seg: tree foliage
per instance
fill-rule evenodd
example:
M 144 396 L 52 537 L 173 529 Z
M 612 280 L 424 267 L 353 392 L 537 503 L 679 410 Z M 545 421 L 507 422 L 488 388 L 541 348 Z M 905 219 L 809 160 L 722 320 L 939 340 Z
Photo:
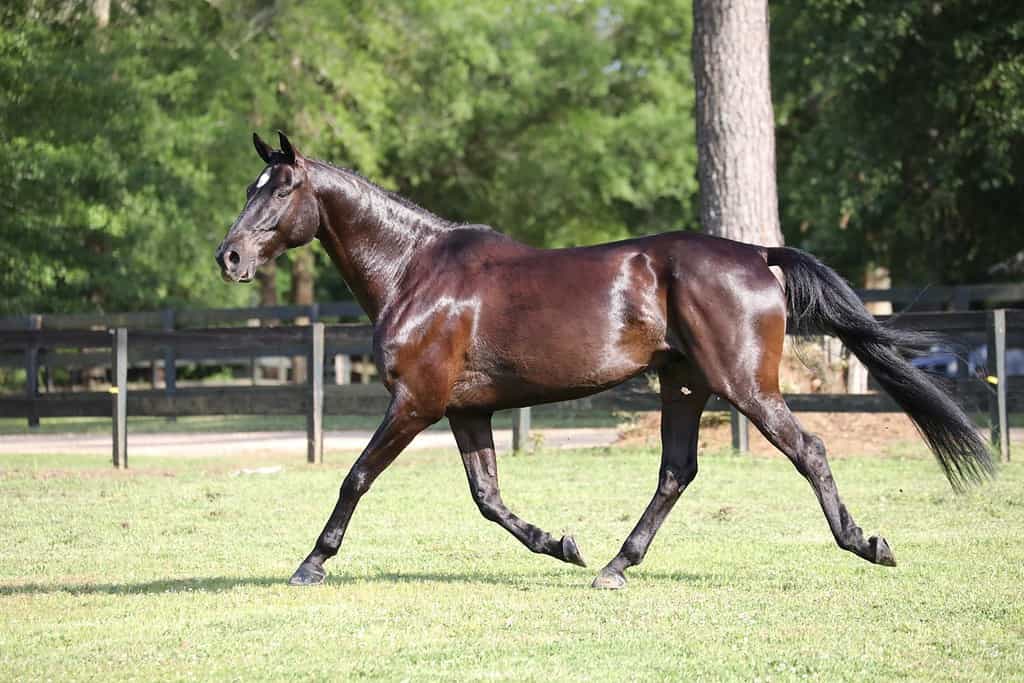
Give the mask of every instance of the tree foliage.
M 871 3 L 858 0 L 781 1 L 774 4 L 774 82 L 777 107 L 781 205 L 788 242 L 806 246 L 855 275 L 872 262 L 890 267 L 895 278 L 904 282 L 975 282 L 993 279 L 988 270 L 1024 246 L 1024 83 L 1024 14 L 1017 3 L 970 0 Z
M 410 3 L 349 3 L 344 12 L 337 1 L 321 0 L 288 7 L 274 17 L 266 31 L 283 68 L 274 79 L 283 108 L 301 140 L 317 155 L 352 167 L 449 219 L 489 224 L 533 244 L 555 246 L 596 242 L 692 225 L 696 157 L 692 113 L 693 92 L 688 53 L 690 16 L 688 0 L 655 5 L 634 0 L 601 5 L 575 2 L 508 2 L 492 0 L 461 4 L 432 0 Z
M 0 122 L 8 164 L 0 178 L 0 194 L 6 204 L 0 234 L 5 248 L 0 253 L 0 297 L 7 312 L 148 307 L 191 302 L 228 302 L 234 294 L 221 287 L 210 256 L 239 198 L 225 201 L 224 186 L 240 187 L 240 173 L 220 150 L 246 133 L 243 120 L 230 110 L 229 96 L 235 67 L 214 41 L 225 32 L 219 13 L 205 4 L 178 1 L 134 4 L 131 12 L 116 11 L 108 28 L 98 30 L 89 12 L 76 4 L 58 5 L 28 2 L 8 4 L 0 12 Z
M 247 140 L 251 130 L 286 129 L 305 153 L 353 168 L 448 218 L 486 223 L 536 245 L 582 244 L 696 225 L 696 160 L 690 56 L 691 0 L 582 2 L 566 0 L 371 3 L 366 0 L 209 0 L 121 0 L 113 3 L 109 26 L 98 28 L 85 1 L 11 0 L 0 7 L 0 132 L 7 162 L 0 177 L 0 313 L 244 304 L 255 300 L 255 288 L 226 287 L 219 279 L 211 254 L 243 202 L 243 189 L 260 168 Z M 1017 222 L 1023 213 L 1024 21 L 1013 3 L 971 1 L 868 3 L 857 0 L 773 1 L 773 81 L 778 122 L 779 189 L 787 241 L 813 249 L 854 278 L 868 261 L 889 265 L 903 281 L 985 281 L 989 266 L 1024 247 Z M 340 297 L 345 289 L 329 266 L 319 268 L 320 296 Z
M 688 49 L 690 13 L 687 0 L 658 5 L 632 0 L 603 4 L 489 0 L 463 5 L 436 0 L 397 3 L 321 0 L 299 3 L 224 0 L 215 4 L 135 1 L 115 3 L 110 25 L 98 30 L 87 11 L 69 3 L 49 12 L 39 3 L 23 0 L 4 9 L 0 75 L 6 87 L 0 117 L 16 162 L 0 190 L 15 210 L 4 226 L 3 305 L 8 311 L 224 303 L 240 295 L 220 285 L 209 256 L 241 202 L 245 180 L 259 169 L 244 129 L 287 129 L 306 153 L 350 166 L 451 219 L 488 223 L 535 244 L 559 245 L 594 242 L 691 224 L 695 159 Z

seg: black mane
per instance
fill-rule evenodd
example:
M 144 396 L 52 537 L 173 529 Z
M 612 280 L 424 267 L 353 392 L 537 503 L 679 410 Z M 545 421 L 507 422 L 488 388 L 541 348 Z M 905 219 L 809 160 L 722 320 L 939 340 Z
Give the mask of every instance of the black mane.
M 380 193 L 386 198 L 415 213 L 425 221 L 439 228 L 448 229 L 460 226 L 457 222 L 446 219 L 419 205 L 401 194 L 382 187 L 355 170 L 343 167 L 321 160 L 311 160 L 316 163 L 356 181 L 358 183 L 366 186 L 370 190 Z

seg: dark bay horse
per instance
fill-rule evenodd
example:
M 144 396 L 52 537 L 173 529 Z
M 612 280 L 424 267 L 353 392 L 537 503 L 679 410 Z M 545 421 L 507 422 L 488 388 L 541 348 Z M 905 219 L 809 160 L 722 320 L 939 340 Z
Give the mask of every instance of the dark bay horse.
M 764 248 L 688 232 L 669 233 L 589 247 L 552 250 L 529 248 L 485 226 L 455 224 L 438 217 L 348 171 L 302 156 L 282 133 L 277 151 L 254 135 L 254 144 L 266 167 L 248 189 L 245 206 L 215 254 L 225 280 L 250 282 L 258 265 L 318 238 L 374 324 L 373 356 L 392 399 L 382 422 L 342 483 L 338 502 L 312 550 L 291 578 L 292 585 L 316 584 L 325 580 L 324 562 L 337 553 L 354 510 L 376 478 L 422 430 L 447 415 L 459 448 L 474 500 L 484 517 L 501 525 L 532 551 L 585 567 L 572 536 L 554 537 L 510 512 L 500 497 L 491 424 L 493 411 L 581 397 L 599 392 L 651 369 L 660 377 L 662 453 L 658 485 L 647 508 L 618 553 L 598 574 L 594 587 L 617 588 L 625 585 L 624 570 L 641 562 L 655 534 L 684 489 L 696 476 L 699 418 L 711 393 L 724 397 L 746 415 L 810 483 L 839 546 L 875 564 L 895 565 L 893 554 L 882 536 L 865 537 L 840 499 L 821 440 L 801 428 L 780 394 L 778 372 L 788 313 L 802 328 L 837 335 L 914 421 L 955 488 L 991 473 L 989 451 L 970 421 L 950 398 L 904 359 L 902 351 L 929 344 L 929 337 L 877 324 L 842 278 L 809 254 L 792 248 Z M 769 267 L 780 267 L 787 283 L 782 287 Z

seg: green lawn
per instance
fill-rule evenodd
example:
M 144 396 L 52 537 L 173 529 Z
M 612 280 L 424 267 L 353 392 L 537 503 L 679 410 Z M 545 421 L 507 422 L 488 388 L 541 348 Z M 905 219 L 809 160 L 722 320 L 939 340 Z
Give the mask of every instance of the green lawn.
M 838 460 L 833 469 L 849 507 L 867 532 L 885 532 L 901 565 L 895 569 L 877 568 L 835 548 L 810 490 L 782 458 L 756 459 L 713 454 L 702 458 L 702 472 L 666 523 L 643 566 L 632 570 L 626 591 L 604 593 L 587 588 L 595 572 L 616 550 L 650 497 L 658 460 L 654 451 L 613 449 L 501 458 L 505 498 L 514 511 L 554 533 L 571 530 L 592 567 L 581 569 L 528 553 L 500 528 L 481 519 L 471 501 L 457 457 L 454 453 L 411 453 L 398 460 L 364 500 L 325 586 L 297 590 L 284 585 L 333 505 L 343 466 L 311 467 L 283 457 L 281 474 L 230 476 L 243 460 L 136 458 L 129 474 L 110 472 L 104 457 L 4 456 L 0 466 L 0 680 L 136 679 L 250 679 L 753 680 L 1024 679 L 1024 466 L 1005 466 L 997 482 L 960 497 L 950 492 L 935 465 L 921 454 L 903 458 Z
M 209 432 L 230 432 L 306 430 L 306 417 L 301 415 L 258 415 L 246 416 L 213 415 L 207 416 L 181 417 L 174 421 L 159 417 L 128 416 L 128 433 Z M 574 407 L 570 404 L 562 403 L 531 408 L 533 426 L 544 428 L 614 427 L 629 419 L 628 415 L 593 409 Z M 111 418 L 43 418 L 38 428 L 30 429 L 25 418 L 0 418 L 0 434 L 67 433 L 111 433 Z M 381 415 L 329 415 L 324 415 L 324 428 L 328 430 L 374 430 L 381 421 Z M 498 429 L 511 429 L 514 411 L 499 411 L 494 418 L 494 427 Z M 448 430 L 447 418 L 430 427 L 436 430 Z

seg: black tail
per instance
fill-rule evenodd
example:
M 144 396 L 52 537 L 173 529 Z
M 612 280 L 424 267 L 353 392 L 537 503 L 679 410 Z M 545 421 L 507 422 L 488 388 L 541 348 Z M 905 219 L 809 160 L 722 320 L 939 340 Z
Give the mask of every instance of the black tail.
M 812 255 L 796 248 L 767 248 L 767 263 L 782 268 L 785 275 L 788 310 L 799 333 L 826 333 L 836 335 L 864 365 L 879 384 L 912 419 L 938 460 L 953 487 L 958 490 L 992 475 L 994 470 L 989 448 L 963 410 L 923 372 L 908 362 L 901 352 L 923 351 L 938 339 L 933 335 L 890 327 L 877 322 L 842 278 Z

